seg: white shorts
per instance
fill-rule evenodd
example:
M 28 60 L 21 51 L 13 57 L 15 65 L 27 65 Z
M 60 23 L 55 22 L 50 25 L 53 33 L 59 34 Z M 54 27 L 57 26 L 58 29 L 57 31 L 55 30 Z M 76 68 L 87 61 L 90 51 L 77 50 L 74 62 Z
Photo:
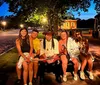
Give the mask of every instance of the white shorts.
M 18 62 L 18 68 L 21 69 L 22 67 L 22 66 L 24 59 L 21 55 Z M 30 55 L 28 54 L 30 53 L 27 52 L 23 53 L 26 57 Z

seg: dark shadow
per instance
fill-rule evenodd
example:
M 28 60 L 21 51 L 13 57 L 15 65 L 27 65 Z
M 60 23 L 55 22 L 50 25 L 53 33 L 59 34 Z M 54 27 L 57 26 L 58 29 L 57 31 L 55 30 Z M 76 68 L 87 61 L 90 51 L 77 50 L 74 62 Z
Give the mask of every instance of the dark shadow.
M 6 85 L 6 83 L 8 79 L 8 75 L 3 72 L 0 72 L 0 85 Z

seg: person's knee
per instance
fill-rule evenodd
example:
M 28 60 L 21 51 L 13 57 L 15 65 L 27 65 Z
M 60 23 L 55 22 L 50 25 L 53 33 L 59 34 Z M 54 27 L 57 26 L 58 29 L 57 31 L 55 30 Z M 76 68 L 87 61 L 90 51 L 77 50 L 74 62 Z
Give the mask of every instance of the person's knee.
M 36 61 L 33 62 L 33 64 L 38 64 L 38 60 L 39 59 L 35 58 Z
M 28 68 L 26 67 L 24 67 L 24 71 L 27 72 L 28 72 Z
M 74 65 L 78 67 L 79 63 L 77 59 L 75 59 L 72 61 Z
M 61 58 L 62 65 L 63 64 L 67 64 L 68 62 L 68 58 L 67 60 L 66 55 L 62 55 Z
M 75 64 L 79 63 L 78 62 L 78 60 L 77 59 L 73 59 L 72 63 L 73 62 Z
M 23 62 L 23 68 L 26 73 L 28 70 L 28 66 L 26 62 Z
M 93 63 L 92 59 L 89 59 L 88 62 L 88 64 L 93 64 Z
M 83 63 L 87 63 L 87 59 L 85 57 L 82 61 Z
M 62 62 L 63 65 L 67 65 L 68 63 L 68 61 L 64 60 Z
M 66 59 L 67 61 L 66 55 L 61 55 L 60 58 L 61 56 L 61 60 L 62 60 Z
M 31 71 L 33 71 L 33 66 L 30 66 L 29 69 Z

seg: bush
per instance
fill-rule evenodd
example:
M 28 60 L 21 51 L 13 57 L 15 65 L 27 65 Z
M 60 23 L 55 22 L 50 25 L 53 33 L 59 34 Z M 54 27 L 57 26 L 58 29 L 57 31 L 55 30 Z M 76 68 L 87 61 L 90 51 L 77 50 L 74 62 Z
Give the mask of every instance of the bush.
M 44 37 L 43 33 L 41 32 L 39 32 L 38 37 L 39 39 L 43 39 Z

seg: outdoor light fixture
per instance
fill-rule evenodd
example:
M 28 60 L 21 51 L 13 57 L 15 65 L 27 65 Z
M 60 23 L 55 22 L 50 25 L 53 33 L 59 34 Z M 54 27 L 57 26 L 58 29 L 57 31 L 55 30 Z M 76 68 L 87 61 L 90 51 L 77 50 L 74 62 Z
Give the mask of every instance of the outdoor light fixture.
M 40 19 L 40 21 L 42 28 L 45 28 L 43 29 L 47 28 L 48 24 L 48 20 L 46 16 L 42 16 Z
M 3 31 L 4 29 L 5 31 L 5 25 L 6 27 L 7 23 L 6 21 L 2 21 L 1 23 L 4 27 Z
M 42 21 L 44 22 L 42 23 L 46 23 L 47 22 L 47 18 L 44 17 Z
M 20 27 L 23 28 L 25 26 L 22 24 L 20 24 Z

